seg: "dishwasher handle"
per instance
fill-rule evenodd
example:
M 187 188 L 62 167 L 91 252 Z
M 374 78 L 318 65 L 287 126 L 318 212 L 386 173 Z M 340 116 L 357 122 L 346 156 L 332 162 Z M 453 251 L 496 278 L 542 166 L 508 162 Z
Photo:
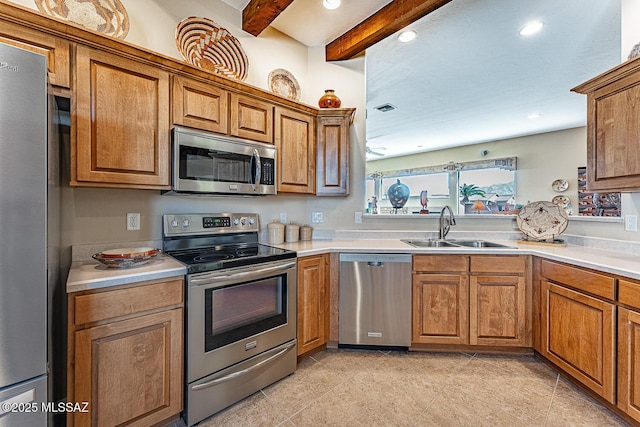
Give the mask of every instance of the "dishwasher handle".
M 371 267 L 383 267 L 384 265 L 384 263 L 379 261 L 369 261 L 371 262 L 367 262 L 367 265 Z

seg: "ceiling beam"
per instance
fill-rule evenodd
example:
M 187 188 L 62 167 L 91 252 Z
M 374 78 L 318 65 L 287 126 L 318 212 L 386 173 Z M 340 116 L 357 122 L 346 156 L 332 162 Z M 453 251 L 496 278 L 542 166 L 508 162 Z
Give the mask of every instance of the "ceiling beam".
M 446 4 L 452 0 L 392 0 L 389 4 L 325 46 L 326 61 L 334 61 L 350 59 L 361 53 L 371 46 Z
M 247 32 L 257 37 L 267 26 L 269 26 L 276 18 L 293 0 L 251 0 L 247 6 L 243 9 L 242 16 L 242 29 Z

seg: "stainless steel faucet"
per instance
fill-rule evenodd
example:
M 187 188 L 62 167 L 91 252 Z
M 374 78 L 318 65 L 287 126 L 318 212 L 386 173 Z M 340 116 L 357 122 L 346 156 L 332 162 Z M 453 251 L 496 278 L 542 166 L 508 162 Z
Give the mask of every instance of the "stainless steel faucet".
M 449 231 L 451 226 L 456 224 L 454 215 L 452 209 L 447 205 L 442 208 L 439 219 L 439 239 L 445 239 L 445 238 Z M 445 210 L 448 210 L 449 213 L 448 218 L 445 218 Z

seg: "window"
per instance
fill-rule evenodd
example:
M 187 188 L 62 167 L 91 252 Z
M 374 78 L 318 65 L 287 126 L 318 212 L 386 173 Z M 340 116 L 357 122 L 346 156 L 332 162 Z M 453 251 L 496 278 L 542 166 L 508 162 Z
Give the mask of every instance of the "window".
M 366 211 L 373 214 L 374 200 L 377 207 L 377 213 L 386 214 L 394 212 L 387 195 L 388 188 L 399 180 L 410 188 L 410 196 L 401 213 L 419 213 L 422 207 L 420 200 L 421 192 L 426 190 L 428 194 L 428 208 L 432 213 L 439 212 L 445 205 L 449 205 L 459 214 L 490 214 L 506 212 L 514 208 L 516 201 L 516 157 L 495 159 L 461 163 L 456 163 L 403 170 L 370 173 L 366 180 Z

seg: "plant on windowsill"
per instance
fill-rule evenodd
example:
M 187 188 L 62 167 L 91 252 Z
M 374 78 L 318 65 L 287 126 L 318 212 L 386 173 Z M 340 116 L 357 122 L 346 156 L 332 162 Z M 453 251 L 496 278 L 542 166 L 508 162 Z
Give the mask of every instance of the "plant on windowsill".
M 471 196 L 476 196 L 485 197 L 485 192 L 475 185 L 473 184 L 469 184 L 463 183 L 459 188 L 460 196 L 462 197 L 461 202 L 463 204 L 468 203 Z

